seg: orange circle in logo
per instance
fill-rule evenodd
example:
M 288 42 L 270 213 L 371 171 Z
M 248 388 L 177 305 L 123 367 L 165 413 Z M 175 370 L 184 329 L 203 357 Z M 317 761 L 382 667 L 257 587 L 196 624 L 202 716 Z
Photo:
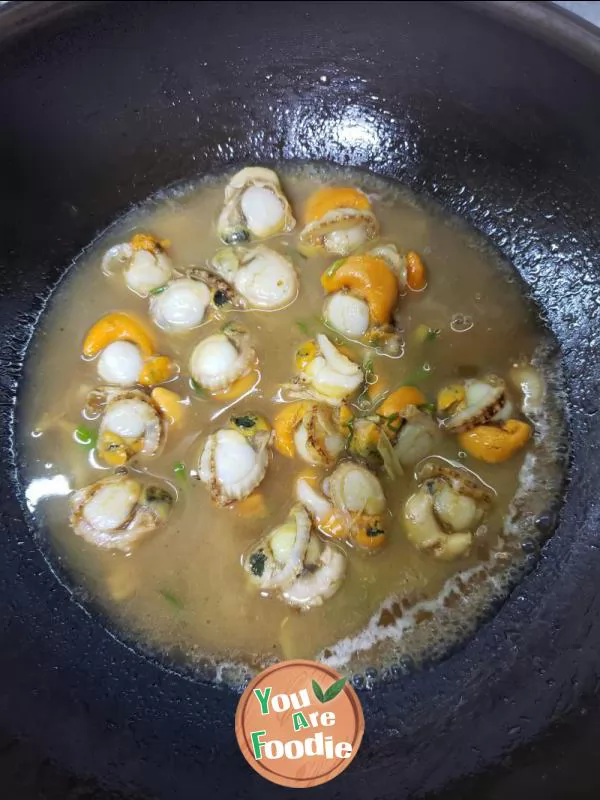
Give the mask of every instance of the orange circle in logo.
M 332 669 L 317 662 L 305 660 L 293 660 L 278 663 L 261 672 L 246 688 L 239 702 L 236 714 L 235 729 L 239 746 L 248 763 L 261 775 L 274 783 L 288 787 L 311 787 L 327 782 L 345 770 L 358 751 L 364 732 L 364 718 L 360 702 L 354 690 L 345 679 Z

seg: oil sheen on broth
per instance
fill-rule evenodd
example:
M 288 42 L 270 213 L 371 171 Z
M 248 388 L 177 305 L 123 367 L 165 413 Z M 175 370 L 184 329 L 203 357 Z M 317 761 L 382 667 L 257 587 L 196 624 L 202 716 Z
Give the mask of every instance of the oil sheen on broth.
M 292 230 L 241 243 L 249 248 L 265 245 L 291 261 L 300 286 L 296 298 L 279 310 L 233 308 L 214 281 L 204 323 L 186 332 L 162 330 L 149 317 L 149 299 L 129 290 L 119 263 L 109 276 L 100 268 L 106 250 L 141 233 L 156 239 L 137 239 L 136 248 L 166 255 L 178 272 L 207 269 L 222 243 L 216 227 L 229 174 L 164 192 L 114 225 L 83 254 L 53 296 L 32 344 L 20 426 L 27 502 L 82 595 L 98 600 L 130 638 L 193 666 L 215 665 L 218 676 L 237 676 L 237 669 L 256 669 L 277 658 L 318 657 L 347 672 L 389 666 L 401 658 L 435 655 L 472 630 L 490 601 L 504 595 L 537 549 L 537 522 L 559 495 L 562 418 L 550 346 L 512 271 L 476 235 L 400 188 L 361 172 L 309 165 L 277 171 L 297 225 Z M 82 358 L 82 344 L 93 323 L 114 311 L 134 314 L 154 339 L 154 352 L 170 357 L 180 373 L 162 386 L 181 395 L 181 419 L 167 427 L 166 442 L 152 458 L 134 454 L 127 466 L 130 475 L 166 489 L 176 499 L 166 523 L 125 550 L 98 547 L 69 527 L 69 493 L 113 474 L 118 458 L 108 465 L 92 445 L 101 419 L 85 410 L 87 396 L 115 373 L 111 362 L 98 377 L 99 356 Z M 352 509 L 354 487 L 327 523 L 327 500 L 320 483 L 336 466 L 310 466 L 298 457 L 297 425 L 317 401 L 312 398 L 277 426 L 289 437 L 272 445 L 265 477 L 249 499 L 218 506 L 199 476 L 199 459 L 209 435 L 237 420 L 261 416 L 271 424 L 304 385 L 290 383 L 298 371 L 296 351 L 309 363 L 324 335 L 358 365 L 366 382 L 349 396 L 347 406 L 322 405 L 333 451 L 343 444 L 340 464 L 357 463 L 375 473 L 385 494 L 386 510 Z M 297 564 L 285 585 L 261 592 L 266 557 L 259 538 L 285 521 L 294 503 L 300 475 L 325 504 L 322 514 L 308 503 L 314 530 L 321 528 L 312 565 L 307 554 L 299 588 Z M 258 360 L 259 382 L 246 378 L 231 392 L 215 396 L 190 380 L 189 358 L 200 341 L 223 329 L 248 331 Z M 345 564 L 345 577 L 333 594 L 308 609 L 287 604 L 285 597 L 309 592 L 306 580 L 319 581 L 318 551 L 342 531 L 327 553 Z M 232 217 L 221 220 L 221 234 L 239 242 L 240 218 L 267 234 L 260 192 L 240 204 L 240 188 L 231 202 Z M 322 324 L 326 283 L 332 321 L 375 330 L 368 348 Z M 415 451 L 406 428 L 403 464 L 388 452 L 409 422 L 414 426 Z M 314 193 L 322 187 L 352 187 L 355 191 Z M 397 306 L 389 310 L 391 284 L 399 294 Z M 309 213 L 317 222 L 306 231 L 307 200 Z M 400 255 L 376 249 L 392 243 Z M 149 296 L 155 305 L 162 295 L 160 287 Z M 228 270 L 230 250 L 218 262 Z M 237 427 L 247 443 L 251 428 Z M 350 221 L 335 209 L 351 208 Z M 388 412 L 378 405 L 388 394 Z

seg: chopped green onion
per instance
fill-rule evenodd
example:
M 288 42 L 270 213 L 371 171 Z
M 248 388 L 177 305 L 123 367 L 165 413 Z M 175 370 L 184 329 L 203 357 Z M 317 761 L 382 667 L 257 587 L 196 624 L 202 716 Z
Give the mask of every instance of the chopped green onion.
M 176 477 L 181 480 L 185 480 L 187 476 L 187 470 L 185 464 L 182 462 L 176 462 L 173 466 L 173 471 Z
M 223 325 L 221 329 L 223 333 L 233 335 L 240 335 L 246 332 L 241 326 L 234 322 L 228 322 Z
M 151 295 L 156 295 L 160 294 L 166 290 L 167 287 L 168 286 L 164 285 L 150 290 L 149 293 Z
M 332 263 L 325 273 L 328 277 L 332 277 L 335 273 L 342 265 L 346 260 L 346 258 L 341 258 Z
M 399 432 L 403 425 L 404 421 L 399 412 L 394 412 L 385 418 L 387 427 L 394 433 Z M 397 423 L 395 425 L 392 423 Z
M 95 448 L 97 441 L 97 433 L 87 428 L 86 426 L 80 425 L 75 428 L 74 433 L 74 438 L 77 443 L 90 449 Z
M 184 605 L 180 598 L 167 590 L 159 590 L 159 594 L 172 606 L 179 611 L 184 609 Z
M 190 384 L 193 390 L 197 396 L 202 397 L 206 397 L 207 393 L 205 389 L 194 379 L 190 377 Z
M 401 386 L 414 386 L 418 388 L 419 383 L 431 375 L 431 371 L 421 366 L 416 369 L 412 372 L 408 374 L 402 382 Z
M 420 410 L 431 415 L 435 414 L 436 408 L 435 404 L 431 403 L 426 403 L 419 406 L 419 410 Z
M 296 325 L 299 329 L 304 335 L 309 336 L 311 335 L 309 327 L 305 322 L 299 320 L 295 322 Z
M 441 333 L 441 329 L 434 329 L 424 324 L 419 324 L 415 330 L 414 335 L 414 339 L 421 344 L 432 341 L 438 338 Z

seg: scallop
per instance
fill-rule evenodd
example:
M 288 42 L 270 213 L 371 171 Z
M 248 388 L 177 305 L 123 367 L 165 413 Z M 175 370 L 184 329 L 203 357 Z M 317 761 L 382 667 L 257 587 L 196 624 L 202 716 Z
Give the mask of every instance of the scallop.
M 95 414 L 99 409 L 102 413 L 98 437 L 97 451 L 101 459 L 114 466 L 123 465 L 135 455 L 153 456 L 157 453 L 166 435 L 166 424 L 159 409 L 148 395 L 139 390 L 125 391 L 111 387 L 101 387 L 90 392 L 87 399 L 87 411 Z
M 102 268 L 105 274 L 112 274 L 116 268 L 121 268 L 128 288 L 142 297 L 147 297 L 150 293 L 166 284 L 172 276 L 173 268 L 171 260 L 164 252 L 160 245 L 150 237 L 142 237 L 147 239 L 150 245 L 149 249 L 134 246 L 130 243 L 125 243 L 114 246 L 107 251 L 102 260 Z
M 270 455 L 269 445 L 271 437 L 270 432 L 262 430 L 250 437 L 237 430 L 228 428 L 220 430 L 208 437 L 201 455 L 199 473 L 200 479 L 209 489 L 213 500 L 220 506 L 244 499 L 260 484 L 266 473 Z
M 70 499 L 70 523 L 75 533 L 99 548 L 129 551 L 165 523 L 171 511 L 174 501 L 172 495 L 163 488 L 151 485 L 145 486 L 128 474 L 127 470 L 120 469 L 113 475 L 98 481 L 73 493 Z
M 250 343 L 250 338 L 246 331 L 228 324 L 221 333 L 214 334 L 201 341 L 194 349 L 190 357 L 189 368 L 192 377 L 200 386 L 209 391 L 215 392 L 227 389 L 233 382 L 250 372 L 256 361 L 256 353 Z
M 107 345 L 102 351 L 97 361 L 97 372 L 103 382 L 125 387 L 136 385 L 143 366 L 143 358 L 139 347 L 130 341 L 114 341 Z
M 369 250 L 367 254 L 383 259 L 397 276 L 399 284 L 401 290 L 407 290 L 407 263 L 406 256 L 400 254 L 395 244 L 390 243 L 379 245 Z
M 346 256 L 370 239 L 375 239 L 379 231 L 377 219 L 371 211 L 348 208 L 337 208 L 326 213 L 318 220 L 311 222 L 304 227 L 300 235 L 300 243 L 308 247 L 324 248 L 329 253 Z
M 271 530 L 255 543 L 243 560 L 243 566 L 253 583 L 263 590 L 268 591 L 285 587 L 298 577 L 304 569 L 304 561 L 311 536 L 311 523 L 310 518 L 302 506 L 296 505 L 291 510 L 285 522 Z
M 345 438 L 341 434 L 332 419 L 330 409 L 315 405 L 306 413 L 294 433 L 294 442 L 297 453 L 306 463 L 316 466 L 327 466 L 335 461 L 343 450 L 345 445 Z
M 440 459 L 430 459 L 419 467 L 416 478 L 422 482 L 417 491 L 406 501 L 404 513 L 404 524 L 408 540 L 418 549 L 427 552 L 437 559 L 447 561 L 467 556 L 472 546 L 476 530 L 486 514 L 493 497 L 492 491 L 475 476 Z
M 150 302 L 150 313 L 155 323 L 160 327 L 169 332 L 186 332 L 201 325 L 205 318 L 207 310 L 211 301 L 211 292 L 208 286 L 203 282 L 189 278 L 180 278 L 169 283 L 162 293 L 153 296 Z
M 263 245 L 259 245 L 253 248 L 224 248 L 217 253 L 212 262 L 213 269 L 223 278 L 233 284 L 234 288 L 247 302 L 253 308 L 268 310 L 280 309 L 292 303 L 298 294 L 298 280 L 294 267 L 290 260 L 274 250 Z
M 432 453 L 440 436 L 439 428 L 430 415 L 412 406 L 403 414 L 405 421 L 397 437 L 394 447 L 396 455 L 403 466 L 411 466 Z
M 340 548 L 330 543 L 323 543 L 313 533 L 310 544 L 319 552 L 318 557 L 307 558 L 305 562 L 305 569 L 282 593 L 283 599 L 290 605 L 305 610 L 321 606 L 338 591 L 344 581 L 346 570 L 346 556 Z
M 465 399 L 452 414 L 441 421 L 442 426 L 449 432 L 458 433 L 466 431 L 476 426 L 485 424 L 490 421 L 500 421 L 503 416 L 502 412 L 508 401 L 505 382 L 495 375 L 491 375 L 484 379 L 470 379 L 464 382 Z
M 242 170 L 234 175 L 225 189 L 225 205 L 218 219 L 217 228 L 220 238 L 227 244 L 237 244 L 255 239 L 263 239 L 276 234 L 291 231 L 296 224 L 288 201 L 284 194 L 277 174 L 268 168 L 250 167 Z
M 299 478 L 296 483 L 296 498 L 308 511 L 315 519 L 319 523 L 325 521 L 331 514 L 333 510 L 333 505 L 321 492 L 317 490 L 304 478 Z
M 339 465 L 329 478 L 326 484 L 326 491 L 336 507 L 344 511 L 374 516 L 383 513 L 386 508 L 386 501 L 384 493 L 378 478 L 366 468 L 352 461 L 346 461 Z
M 318 352 L 306 365 L 301 373 L 300 378 L 309 391 L 304 393 L 300 390 L 299 396 L 313 396 L 331 405 L 339 405 L 359 388 L 364 378 L 361 368 L 338 350 L 325 335 L 319 334 L 317 338 Z
M 387 537 L 385 530 L 386 524 L 383 515 L 388 506 L 379 480 L 369 470 L 353 461 L 347 461 L 340 464 L 329 477 L 323 480 L 320 491 L 312 486 L 310 481 L 302 477 L 296 481 L 296 498 L 306 509 L 322 533 L 329 538 L 344 541 L 365 551 L 377 552 L 385 542 Z
M 243 566 L 253 584 L 265 592 L 277 591 L 285 602 L 302 610 L 306 610 L 320 606 L 338 590 L 344 580 L 346 569 L 346 556 L 336 545 L 322 542 L 316 534 L 312 533 L 310 517 L 301 505 L 294 505 L 285 522 L 265 534 L 250 550 L 243 560 Z
M 369 306 L 365 300 L 343 292 L 336 292 L 328 297 L 325 302 L 323 316 L 328 325 L 350 338 L 360 338 L 364 336 L 369 328 L 370 321 L 369 314 Z

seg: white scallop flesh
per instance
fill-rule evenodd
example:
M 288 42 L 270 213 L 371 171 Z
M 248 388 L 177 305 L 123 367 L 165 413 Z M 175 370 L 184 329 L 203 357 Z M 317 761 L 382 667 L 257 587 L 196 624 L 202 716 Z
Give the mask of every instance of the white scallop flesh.
M 531 415 L 539 411 L 545 392 L 545 383 L 543 378 L 538 370 L 530 365 L 513 367 L 509 374 L 510 379 L 515 386 L 521 391 L 522 397 L 522 408 L 524 414 Z
M 155 409 L 150 403 L 140 399 L 132 398 L 127 398 L 110 403 L 102 419 L 101 430 L 108 430 L 122 438 L 134 440 L 144 437 L 143 453 L 152 454 L 157 450 L 160 443 L 162 429 L 160 417 Z
M 265 309 L 278 309 L 288 305 L 294 300 L 298 292 L 298 281 L 296 273 L 290 261 L 283 256 L 269 248 L 260 246 L 253 250 L 249 259 L 245 261 L 235 274 L 233 281 L 235 289 L 254 307 Z
M 322 605 L 325 600 L 333 596 L 340 587 L 344 579 L 346 570 L 346 556 L 339 548 L 326 542 L 323 548 L 315 568 L 305 571 L 289 586 L 282 593 L 283 598 L 289 605 L 306 610 Z
M 507 399 L 504 404 L 502 408 L 492 417 L 492 422 L 504 422 L 512 418 L 514 414 L 514 406 L 512 402 Z
M 440 481 L 435 490 L 433 504 L 435 513 L 442 523 L 449 526 L 454 532 L 469 531 L 479 523 L 483 515 L 483 511 L 479 507 L 473 498 L 456 492 L 445 481 Z
M 249 371 L 251 364 L 251 355 L 253 351 L 238 350 L 229 338 L 223 332 L 209 336 L 196 346 L 191 355 L 189 365 L 190 372 L 194 380 L 209 391 L 219 391 L 225 389 Z
M 252 185 L 243 191 L 240 201 L 240 206 L 250 232 L 256 237 L 263 238 L 277 232 L 283 228 L 285 221 L 285 207 L 281 200 L 276 193 L 266 186 Z
M 316 466 L 330 463 L 336 459 L 344 448 L 345 440 L 340 434 L 328 433 L 322 428 L 317 432 L 318 437 L 318 441 L 314 442 L 310 437 L 309 431 L 303 419 L 294 432 L 294 442 L 297 453 L 306 463 Z
M 358 338 L 364 336 L 369 327 L 369 306 L 364 300 L 342 292 L 336 292 L 326 299 L 324 310 L 324 319 L 333 328 L 351 338 Z
M 152 291 L 162 286 L 169 281 L 172 275 L 172 265 L 168 256 L 161 252 L 153 253 L 147 250 L 136 250 L 133 255 L 128 266 L 124 271 L 124 277 L 128 287 L 141 297 L 146 297 Z
M 305 376 L 318 394 L 331 403 L 340 404 L 342 400 L 356 391 L 363 381 L 363 373 L 359 366 L 338 351 L 325 335 L 319 334 L 317 338 L 320 354 L 307 365 L 304 372 Z
M 299 478 L 296 483 L 296 498 L 315 519 L 319 522 L 323 522 L 331 513 L 333 509 L 332 503 L 322 494 L 313 488 L 307 480 Z
M 244 499 L 260 484 L 265 474 L 268 462 L 268 450 L 265 446 L 257 452 L 245 436 L 238 431 L 225 429 L 210 436 L 205 445 L 200 461 L 200 479 L 211 489 L 211 493 L 218 502 L 224 503 Z
M 403 466 L 409 466 L 415 464 L 432 452 L 439 434 L 439 428 L 429 415 L 420 413 L 408 419 L 399 432 L 394 448 L 396 455 Z
M 323 239 L 323 243 L 325 248 L 329 253 L 341 255 L 347 255 L 360 246 L 367 240 L 367 234 L 363 225 L 358 225 L 350 228 L 337 230 L 326 233 Z
M 83 518 L 91 527 L 98 531 L 113 531 L 123 528 L 129 520 L 140 497 L 141 487 L 135 480 L 129 479 L 124 481 L 109 483 L 98 488 L 84 505 L 82 511 Z
M 278 526 L 262 537 L 245 560 L 244 567 L 249 573 L 253 582 L 258 584 L 263 590 L 270 590 L 287 586 L 304 570 L 304 562 L 310 540 L 311 522 L 309 517 L 304 508 L 297 506 L 292 509 L 286 522 Z M 253 573 L 251 567 L 251 556 L 255 553 L 261 553 L 265 556 L 263 572 L 259 576 Z
M 197 327 L 204 321 L 205 315 L 211 299 L 211 291 L 205 283 L 186 278 L 181 278 L 170 283 L 165 290 L 151 299 L 150 312 L 153 319 L 158 326 L 168 331 L 186 331 Z
M 234 174 L 225 188 L 225 200 L 228 201 L 234 198 L 237 192 L 246 186 L 256 183 L 270 184 L 277 188 L 280 188 L 280 183 L 278 175 L 274 171 L 264 167 L 246 167 Z
M 492 376 L 489 381 L 474 379 L 467 380 L 464 385 L 465 391 L 465 406 L 441 422 L 443 427 L 452 432 L 461 432 L 477 425 L 485 424 L 499 415 L 507 401 L 504 382 Z
M 137 384 L 143 365 L 143 358 L 137 345 L 127 341 L 115 341 L 105 347 L 98 358 L 97 367 L 98 374 L 105 383 L 121 386 L 131 386 Z
M 376 476 L 365 468 L 352 462 L 346 462 L 339 465 L 329 478 L 327 490 L 335 506 L 342 510 L 354 513 L 365 513 L 369 515 L 381 514 L 386 509 L 386 500 L 380 483 Z

